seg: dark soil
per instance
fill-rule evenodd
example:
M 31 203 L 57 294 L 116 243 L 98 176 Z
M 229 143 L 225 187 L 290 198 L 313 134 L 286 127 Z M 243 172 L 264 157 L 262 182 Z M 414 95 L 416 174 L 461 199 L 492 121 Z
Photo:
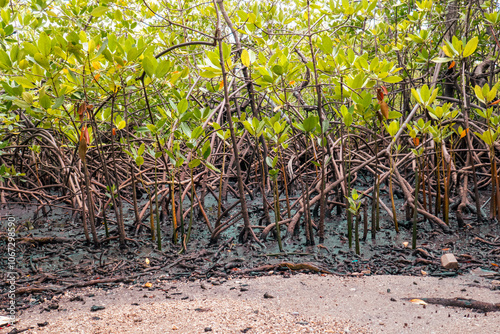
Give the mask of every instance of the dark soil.
M 17 227 L 16 244 L 18 310 L 29 308 L 67 289 L 85 286 L 111 287 L 120 282 L 144 283 L 154 278 L 161 280 L 224 278 L 229 275 L 252 276 L 267 275 L 269 270 L 286 275 L 293 269 L 324 275 L 328 273 L 340 275 L 376 275 L 380 274 L 447 277 L 461 275 L 479 267 L 490 272 L 492 279 L 500 276 L 498 264 L 500 255 L 500 225 L 495 222 L 476 223 L 470 216 L 465 229 L 458 230 L 455 220 L 451 219 L 453 234 L 444 234 L 425 221 L 419 221 L 417 249 L 411 249 L 411 223 L 400 218 L 400 233 L 395 233 L 393 223 L 381 211 L 381 228 L 373 241 L 369 230 L 367 240 L 361 242 L 361 255 L 356 255 L 348 246 L 345 213 L 327 218 L 325 243 L 314 246 L 306 246 L 302 225 L 297 236 L 285 236 L 285 253 L 280 253 L 274 236 L 270 234 L 262 249 L 257 243 L 238 244 L 237 239 L 240 224 L 225 231 L 217 244 L 209 244 L 209 235 L 203 220 L 195 222 L 187 253 L 179 255 L 180 247 L 169 242 L 172 233 L 170 221 L 163 222 L 163 250 L 159 251 L 155 243 L 151 241 L 148 229 L 144 227 L 134 239 L 128 242 L 126 249 L 120 249 L 116 238 L 102 243 L 99 249 L 85 243 L 80 221 L 71 221 L 71 211 L 54 208 L 44 217 L 33 218 L 34 206 L 26 207 L 12 205 L 1 210 L 3 217 L 7 214 L 16 218 Z M 440 258 L 443 253 L 454 253 L 458 260 L 460 269 L 448 270 L 441 267 Z M 49 237 L 67 238 L 70 242 L 54 243 L 42 243 L 32 242 L 26 238 Z M 249 210 L 256 226 L 261 215 L 259 201 L 249 204 Z M 127 206 L 124 211 L 124 216 L 130 230 L 127 235 L 133 235 L 133 211 Z M 0 303 L 2 309 L 7 306 L 7 284 L 3 282 Z M 217 209 L 215 204 L 206 210 L 210 219 L 216 220 Z M 5 254 L 7 245 L 4 231 L 0 236 L 0 251 Z M 281 263 L 310 265 L 297 268 L 285 265 L 262 267 Z M 104 226 L 99 226 L 99 238 L 105 239 Z M 111 221 L 110 236 L 116 236 L 115 226 Z M 2 258 L 2 271 L 8 260 L 4 254 Z M 363 223 L 359 233 L 363 236 Z

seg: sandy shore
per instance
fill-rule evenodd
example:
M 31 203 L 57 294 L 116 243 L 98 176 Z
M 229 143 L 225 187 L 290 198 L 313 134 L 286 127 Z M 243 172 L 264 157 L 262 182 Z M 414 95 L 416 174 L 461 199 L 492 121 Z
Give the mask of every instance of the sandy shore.
M 490 289 L 491 282 L 479 275 L 470 274 L 461 277 L 441 279 L 430 277 L 387 276 L 349 277 L 327 276 L 297 274 L 286 278 L 279 276 L 267 276 L 257 278 L 186 282 L 164 281 L 152 281 L 152 289 L 144 288 L 143 284 L 107 290 L 92 288 L 72 291 L 28 310 L 22 315 L 17 326 L 19 330 L 31 327 L 26 333 L 229 333 L 451 333 L 498 333 L 500 326 L 500 316 L 499 312 L 483 314 L 466 309 L 445 307 L 438 305 L 420 305 L 410 302 L 404 298 L 441 297 L 445 298 L 462 297 L 493 303 L 500 303 L 500 291 Z M 91 306 L 105 306 L 102 310 L 91 312 Z M 57 310 L 42 311 L 52 304 L 58 306 Z M 79 295 L 83 300 L 69 300 Z M 37 325 L 45 322 L 49 323 L 42 328 Z

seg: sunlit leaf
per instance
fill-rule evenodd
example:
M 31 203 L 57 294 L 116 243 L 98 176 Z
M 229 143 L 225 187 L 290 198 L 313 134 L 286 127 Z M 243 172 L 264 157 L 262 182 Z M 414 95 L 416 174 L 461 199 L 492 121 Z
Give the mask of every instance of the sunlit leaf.
M 388 83 L 396 83 L 402 81 L 402 78 L 398 76 L 389 76 L 391 77 L 387 77 L 383 79 L 381 80 Z
M 95 17 L 99 17 L 103 15 L 108 11 L 108 7 L 100 6 L 95 8 L 94 8 L 91 13 L 91 15 Z
M 241 54 L 241 60 L 244 66 L 249 67 L 250 65 L 250 59 L 248 51 L 245 49 L 244 49 Z
M 185 99 L 184 99 L 180 101 L 177 107 L 179 113 L 181 114 L 185 112 L 187 110 L 188 106 L 188 101 Z
M 466 44 L 466 45 L 463 51 L 463 57 L 466 58 L 468 57 L 474 53 L 477 47 L 478 43 L 479 40 L 477 36 L 473 38 Z

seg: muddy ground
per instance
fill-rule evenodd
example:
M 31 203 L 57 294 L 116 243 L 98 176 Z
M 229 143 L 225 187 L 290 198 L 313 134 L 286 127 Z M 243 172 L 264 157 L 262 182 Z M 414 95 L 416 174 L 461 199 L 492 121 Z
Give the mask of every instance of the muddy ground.
M 126 249 L 119 249 L 116 238 L 104 243 L 99 249 L 85 244 L 80 221 L 73 221 L 70 210 L 54 208 L 48 210 L 47 215 L 34 214 L 33 206 L 12 205 L 1 210 L 2 216 L 9 214 L 17 219 L 16 246 L 17 299 L 18 311 L 25 316 L 34 314 L 45 308 L 52 299 L 83 287 L 107 289 L 123 284 L 127 286 L 141 287 L 148 282 L 194 284 L 200 280 L 252 280 L 262 275 L 274 285 L 281 281 L 279 277 L 293 277 L 297 273 L 307 273 L 326 276 L 333 280 L 343 279 L 345 284 L 352 282 L 365 282 L 380 279 L 381 275 L 395 275 L 394 280 L 424 279 L 434 283 L 436 279 L 445 278 L 438 284 L 445 286 L 456 284 L 452 277 L 466 277 L 471 271 L 480 269 L 485 274 L 481 286 L 494 297 L 492 302 L 500 302 L 498 295 L 491 282 L 499 278 L 500 246 L 500 225 L 496 222 L 475 223 L 472 215 L 466 218 L 467 228 L 457 230 L 453 217 L 451 223 L 455 232 L 451 234 L 444 234 L 425 221 L 419 221 L 417 250 L 411 250 L 411 223 L 400 217 L 400 233 L 395 233 L 391 221 L 382 212 L 381 229 L 372 241 L 369 230 L 367 240 L 361 241 L 361 254 L 357 255 L 348 247 L 345 215 L 333 215 L 326 220 L 326 240 L 322 245 L 306 246 L 302 227 L 297 236 L 285 236 L 285 253 L 280 253 L 275 239 L 271 234 L 264 243 L 264 248 L 255 243 L 241 244 L 237 242 L 238 229 L 242 226 L 236 225 L 223 233 L 218 243 L 211 244 L 203 221 L 197 220 L 193 228 L 193 235 L 186 253 L 179 255 L 180 246 L 169 243 L 171 235 L 171 225 L 167 220 L 162 224 L 163 250 L 159 251 L 150 238 L 146 227 L 140 229 L 139 235 L 134 235 L 133 212 L 130 207 L 125 207 L 125 217 L 130 238 Z M 441 265 L 440 258 L 443 253 L 454 253 L 460 265 L 458 269 L 444 269 Z M 255 225 L 259 225 L 260 203 L 250 202 L 249 208 Z M 40 243 L 29 238 L 46 237 L 60 237 L 64 242 Z M 3 281 L 0 303 L 2 309 L 8 306 L 6 296 L 7 284 Z M 0 238 L 0 251 L 5 255 L 6 247 L 5 230 L 2 226 Z M 206 210 L 210 218 L 215 220 L 216 208 Z M 426 297 L 436 297 L 435 290 L 423 291 Z M 110 236 L 116 236 L 115 227 L 111 221 Z M 345 315 L 344 320 L 356 320 L 359 316 Z M 105 238 L 103 226 L 99 226 L 99 237 Z M 368 322 L 365 318 L 358 326 L 363 327 Z M 2 266 L 6 265 L 7 257 L 2 256 Z M 268 278 L 269 272 L 280 276 Z M 283 287 L 281 293 L 285 294 L 289 287 Z M 321 281 L 323 276 L 313 276 Z M 362 224 L 360 230 L 363 235 Z

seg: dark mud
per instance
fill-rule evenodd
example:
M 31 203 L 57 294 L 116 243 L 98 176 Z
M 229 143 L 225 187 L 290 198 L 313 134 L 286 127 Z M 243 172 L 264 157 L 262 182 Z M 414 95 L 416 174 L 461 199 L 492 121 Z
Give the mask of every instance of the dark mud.
M 277 242 L 271 233 L 264 243 L 265 249 L 256 243 L 238 244 L 237 237 L 241 225 L 237 224 L 224 232 L 217 244 L 209 244 L 210 236 L 203 221 L 198 219 L 193 226 L 192 237 L 185 254 L 179 254 L 180 246 L 170 243 L 172 229 L 169 221 L 164 221 L 162 226 L 163 250 L 159 251 L 145 226 L 134 238 L 133 212 L 130 207 L 125 207 L 124 214 L 132 241 L 127 242 L 127 249 L 120 249 L 116 239 L 104 242 L 99 249 L 85 243 L 80 221 L 71 221 L 71 211 L 57 208 L 49 209 L 46 216 L 34 217 L 35 206 L 12 206 L 2 209 L 2 216 L 10 215 L 16 218 L 17 229 L 16 256 L 16 266 L 19 309 L 30 308 L 67 289 L 91 285 L 104 288 L 112 287 L 120 282 L 143 283 L 156 279 L 161 280 L 225 278 L 229 275 L 255 276 L 268 275 L 269 271 L 258 270 L 260 266 L 283 263 L 308 263 L 321 270 L 323 275 L 327 272 L 340 275 L 376 275 L 380 274 L 447 277 L 461 275 L 479 267 L 492 279 L 499 277 L 500 247 L 500 225 L 496 222 L 477 223 L 469 216 L 467 228 L 459 230 L 451 218 L 452 234 L 444 234 L 423 220 L 419 221 L 417 249 L 411 249 L 411 222 L 403 220 L 403 212 L 399 218 L 400 233 L 395 233 L 392 221 L 381 211 L 381 229 L 372 240 L 370 230 L 366 240 L 360 242 L 361 254 L 357 255 L 348 246 L 345 214 L 335 215 L 336 209 L 326 223 L 325 243 L 307 247 L 302 225 L 295 236 L 285 236 L 284 253 L 279 252 Z M 440 258 L 443 253 L 454 253 L 459 263 L 459 269 L 448 270 L 441 267 Z M 65 238 L 70 242 L 40 244 L 22 238 L 47 236 Z M 250 202 L 249 208 L 254 224 L 258 225 L 261 215 L 259 201 Z M 0 246 L 2 257 L 2 273 L 7 262 L 5 230 L 2 226 Z M 210 219 L 215 223 L 217 210 L 214 200 L 206 210 Z M 289 275 L 292 270 L 284 265 L 271 270 L 275 274 Z M 0 306 L 5 309 L 7 285 L 2 281 Z M 110 222 L 110 236 L 116 236 L 115 225 Z M 98 233 L 100 238 L 106 238 L 103 224 Z M 360 234 L 363 235 L 363 224 L 359 224 Z M 303 272 L 316 272 L 306 268 Z

